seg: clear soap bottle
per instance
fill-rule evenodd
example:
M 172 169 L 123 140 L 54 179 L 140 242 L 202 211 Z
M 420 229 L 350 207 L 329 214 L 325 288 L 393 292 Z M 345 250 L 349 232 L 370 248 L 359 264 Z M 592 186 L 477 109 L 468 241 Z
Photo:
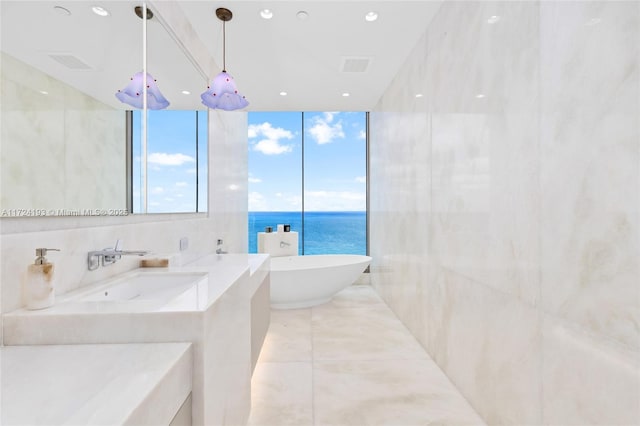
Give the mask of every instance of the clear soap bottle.
M 55 300 L 54 283 L 54 264 L 47 261 L 46 257 L 47 251 L 61 251 L 57 249 L 36 248 L 36 258 L 33 264 L 29 265 L 25 279 L 23 288 L 25 300 L 25 308 L 31 310 L 43 309 L 53 305 Z

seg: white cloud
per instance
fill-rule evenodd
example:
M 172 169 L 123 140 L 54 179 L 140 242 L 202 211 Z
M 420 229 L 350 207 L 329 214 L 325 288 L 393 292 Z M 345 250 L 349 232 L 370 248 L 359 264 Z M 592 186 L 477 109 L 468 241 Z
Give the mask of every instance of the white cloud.
M 179 182 L 176 182 L 175 185 L 177 187 L 187 187 L 188 185 L 188 183 L 183 181 Z
M 325 121 L 330 123 L 331 122 L 333 121 L 334 115 L 337 113 L 333 112 L 324 112 L 323 115 L 325 117 Z
M 248 196 L 248 203 L 249 211 L 296 211 L 300 210 L 302 198 L 300 195 L 285 193 L 270 194 L 266 196 L 259 192 L 250 192 Z
M 302 202 L 302 197 L 298 195 L 292 195 L 294 196 L 289 196 L 285 199 L 288 204 L 288 208 L 286 208 L 286 210 L 295 211 L 299 210 L 301 208 Z
M 180 166 L 186 163 L 196 162 L 193 157 L 180 153 L 173 154 L 163 153 L 151 153 L 148 157 L 148 163 L 155 164 L 167 166 Z
M 267 211 L 267 202 L 265 198 L 261 193 L 256 192 L 252 192 L 248 194 L 248 211 Z
M 191 174 L 195 174 L 197 173 L 197 169 L 193 168 L 186 170 L 186 173 Z
M 249 176 L 248 181 L 250 183 L 261 183 L 262 181 L 262 179 Z
M 325 112 L 322 118 L 317 116 L 313 117 L 313 124 L 309 130 L 310 135 L 315 139 L 317 143 L 321 145 L 333 142 L 337 138 L 344 138 L 345 136 L 342 127 L 342 123 L 338 122 L 334 124 L 330 124 L 334 121 L 334 113 L 329 112 Z
M 152 193 L 150 194 L 162 194 L 164 192 L 164 188 L 162 187 L 153 187 L 150 192 Z
M 283 138 L 289 140 L 294 138 L 293 132 L 279 127 L 274 127 L 268 122 L 263 122 L 265 123 L 255 125 L 254 123 L 248 127 L 248 135 L 249 139 L 262 138 L 261 140 L 253 145 L 253 150 L 260 152 L 266 155 L 277 155 L 293 151 L 293 146 L 282 143 Z
M 366 194 L 363 192 L 339 191 L 305 191 L 305 209 L 308 211 L 362 211 L 366 210 Z
M 358 139 L 362 139 L 362 140 L 366 139 L 366 131 L 364 130 L 360 130 L 358 134 Z
M 359 176 L 355 178 L 355 181 L 359 183 L 366 183 L 366 176 Z
M 276 140 L 265 139 L 261 141 L 254 145 L 253 149 L 266 155 L 276 155 L 291 152 L 294 148 L 290 145 L 282 145 Z
M 278 127 L 274 128 L 269 122 L 264 122 L 264 123 L 256 125 L 253 124 L 248 126 L 248 138 L 256 138 L 260 136 L 264 136 L 268 139 L 273 139 L 277 140 L 282 139 L 292 139 L 294 135 L 291 131 Z

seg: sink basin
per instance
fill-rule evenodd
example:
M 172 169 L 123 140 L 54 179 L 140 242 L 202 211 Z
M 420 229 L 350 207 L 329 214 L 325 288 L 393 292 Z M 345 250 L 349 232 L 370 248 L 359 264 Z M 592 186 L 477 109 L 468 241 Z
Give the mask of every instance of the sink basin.
M 194 309 L 198 307 L 206 297 L 208 285 L 208 274 L 196 272 L 159 272 L 135 271 L 113 279 L 94 285 L 89 288 L 70 293 L 57 303 L 56 309 L 72 311 L 78 309 L 83 306 L 87 309 L 104 312 L 113 311 L 121 311 L 131 309 L 135 311 L 139 309 L 161 311 L 173 310 Z
M 200 273 L 141 273 L 116 279 L 85 295 L 74 299 L 74 301 L 80 302 L 85 301 L 115 301 L 119 302 L 133 300 L 170 300 L 197 284 L 201 280 L 206 277 L 206 274 Z

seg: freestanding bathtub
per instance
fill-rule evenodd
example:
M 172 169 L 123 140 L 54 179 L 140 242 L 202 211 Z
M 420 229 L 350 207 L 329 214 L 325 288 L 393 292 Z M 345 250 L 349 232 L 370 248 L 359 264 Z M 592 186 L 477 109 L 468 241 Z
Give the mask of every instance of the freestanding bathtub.
M 276 309 L 291 309 L 308 307 L 328 302 L 336 293 L 354 283 L 371 262 L 371 257 L 360 255 L 339 255 L 315 255 L 271 257 L 271 266 L 270 282 L 271 290 L 271 306 Z

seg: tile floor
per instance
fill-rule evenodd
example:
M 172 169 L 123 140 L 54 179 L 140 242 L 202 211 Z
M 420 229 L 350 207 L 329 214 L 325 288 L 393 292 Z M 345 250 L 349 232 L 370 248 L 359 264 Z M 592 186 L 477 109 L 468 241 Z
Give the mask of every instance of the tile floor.
M 252 407 L 249 425 L 258 426 L 313 425 L 389 425 L 398 426 L 421 425 L 485 425 L 482 420 L 372 288 L 367 285 L 354 285 L 341 292 L 329 303 L 308 309 L 288 310 L 272 310 L 271 324 L 252 381 Z

